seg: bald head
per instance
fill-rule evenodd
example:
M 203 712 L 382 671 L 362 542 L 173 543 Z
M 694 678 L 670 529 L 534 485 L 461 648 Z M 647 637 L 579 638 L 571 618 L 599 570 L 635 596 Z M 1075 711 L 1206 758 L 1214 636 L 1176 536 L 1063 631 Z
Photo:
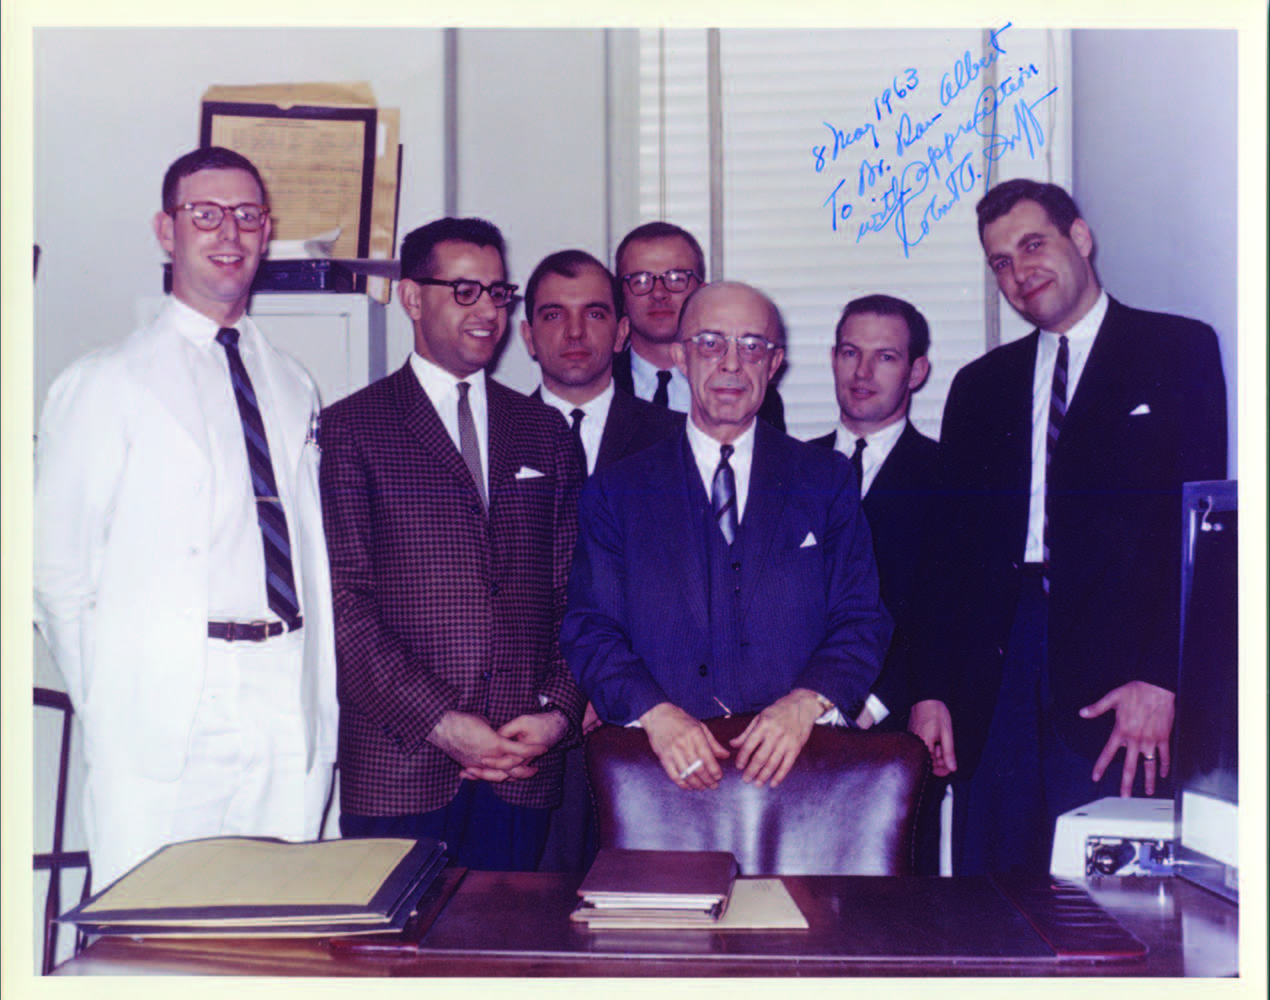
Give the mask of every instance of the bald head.
M 768 383 L 783 361 L 784 330 L 778 310 L 767 296 L 750 286 L 734 282 L 721 282 L 704 286 L 689 297 L 681 312 L 677 341 L 672 346 L 674 361 L 688 378 L 692 397 L 690 418 L 696 427 L 723 443 L 730 443 L 751 427 L 764 398 Z
M 777 307 L 764 293 L 750 285 L 733 281 L 722 281 L 701 286 L 689 295 L 680 313 L 677 338 L 683 341 L 702 329 L 699 317 L 701 311 L 717 303 L 736 305 L 755 310 L 762 310 L 766 317 L 765 329 L 754 331 L 778 347 L 784 347 L 785 330 Z

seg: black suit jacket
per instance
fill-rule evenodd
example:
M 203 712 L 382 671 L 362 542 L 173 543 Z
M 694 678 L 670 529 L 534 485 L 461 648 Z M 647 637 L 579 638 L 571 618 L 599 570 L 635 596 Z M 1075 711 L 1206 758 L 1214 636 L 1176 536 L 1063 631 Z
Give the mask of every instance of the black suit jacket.
M 597 472 L 612 463 L 640 451 L 654 443 L 679 431 L 684 425 L 685 415 L 644 401 L 615 386 L 615 390 L 606 419 L 595 466 Z M 532 398 L 541 400 L 541 387 L 532 392 Z
M 1114 712 L 1094 720 L 1080 720 L 1077 710 L 1133 679 L 1176 690 L 1179 654 L 1182 482 L 1224 478 L 1226 466 L 1226 404 L 1218 346 L 1213 329 L 1190 319 L 1130 309 L 1112 299 L 1066 413 L 1049 471 L 1051 580 L 1048 621 L 1048 657 L 1055 724 L 1070 747 L 1093 760 L 1110 733 Z M 953 380 L 943 419 L 940 454 L 947 499 L 931 578 L 932 596 L 921 600 L 930 617 L 923 633 L 921 697 L 941 698 L 951 709 L 960 776 L 966 777 L 980 755 L 999 689 L 1005 650 L 1019 592 L 1027 524 L 1031 469 L 1032 387 L 1039 333 L 1035 332 L 966 365 Z
M 883 602 L 895 621 L 895 630 L 884 666 L 871 691 L 891 712 L 882 724 L 884 728 L 899 729 L 905 727 L 910 703 L 906 665 L 912 654 L 912 627 L 917 569 L 931 531 L 939 501 L 938 484 L 938 444 L 907 424 L 876 476 L 862 503 L 871 531 Z M 837 431 L 815 439 L 813 443 L 833 449 Z
M 485 510 L 468 469 L 408 362 L 401 369 L 327 408 L 322 414 L 321 492 L 333 590 L 339 702 L 339 755 L 342 811 L 363 815 L 400 815 L 438 810 L 453 798 L 460 784 L 459 765 L 426 738 L 449 709 L 480 714 L 495 728 L 522 714 L 541 711 L 544 697 L 579 727 L 585 702 L 559 652 L 558 635 L 576 526 L 576 501 L 582 479 L 571 433 L 557 412 L 487 378 L 489 509 Z M 493 785 L 497 795 L 514 804 L 544 809 L 559 802 L 563 752 L 558 746 L 537 760 L 535 777 Z
M 769 384 L 763 401 L 756 415 L 781 431 L 785 430 L 783 402 L 775 385 Z M 614 355 L 613 362 L 613 376 L 616 386 L 630 395 L 635 396 L 631 366 L 631 348 L 627 349 Z

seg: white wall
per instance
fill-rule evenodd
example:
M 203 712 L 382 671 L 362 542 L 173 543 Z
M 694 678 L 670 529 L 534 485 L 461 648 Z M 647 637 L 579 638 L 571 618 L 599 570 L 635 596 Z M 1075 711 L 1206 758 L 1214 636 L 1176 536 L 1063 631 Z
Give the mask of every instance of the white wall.
M 522 296 L 533 268 L 547 254 L 566 247 L 584 249 L 608 263 L 607 232 L 604 33 L 600 30 L 461 30 L 458 49 L 458 214 L 482 216 L 498 224 L 507 241 L 509 280 L 520 284 Z M 495 369 L 499 379 L 522 391 L 531 391 L 539 382 L 538 369 L 526 352 L 517 330 L 524 315 L 523 305 L 512 314 L 508 343 Z
M 1236 476 L 1237 274 L 1237 37 L 1234 31 L 1121 30 L 1073 32 L 1074 196 L 1096 233 L 1096 267 L 1107 290 L 1132 306 L 1192 316 L 1212 325 L 1219 336 L 1227 385 L 1230 446 L 1229 476 Z
M 437 29 L 349 30 L 299 29 L 38 29 L 34 41 L 35 125 L 34 130 L 35 240 L 43 249 L 35 292 L 34 402 L 36 414 L 55 375 L 81 353 L 122 338 L 134 325 L 134 305 L 139 296 L 161 294 L 163 254 L 154 237 L 150 221 L 159 207 L 162 175 L 174 158 L 197 146 L 201 95 L 210 85 L 318 81 L 369 81 L 380 105 L 400 108 L 404 158 L 400 205 L 400 231 L 441 215 L 442 208 L 442 35 Z M 390 310 L 389 365 L 399 364 L 410 341 L 409 328 L 398 306 Z

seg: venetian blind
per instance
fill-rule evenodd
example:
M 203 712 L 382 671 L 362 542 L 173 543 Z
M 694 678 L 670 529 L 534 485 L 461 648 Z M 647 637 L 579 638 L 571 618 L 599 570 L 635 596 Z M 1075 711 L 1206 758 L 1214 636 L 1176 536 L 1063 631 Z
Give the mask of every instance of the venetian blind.
M 838 421 L 829 356 L 836 321 L 847 300 L 881 291 L 913 302 L 930 321 L 932 376 L 913 400 L 912 417 L 919 429 L 936 437 L 947 389 L 958 368 L 998 341 L 1011 339 L 1026 330 L 988 284 L 973 211 L 988 182 L 1021 175 L 1070 186 L 1070 122 L 1066 101 L 1067 41 L 1065 34 L 999 26 L 991 30 L 720 30 L 715 64 L 711 63 L 708 30 L 643 30 L 640 37 L 640 220 L 665 218 L 694 232 L 716 264 L 711 277 L 746 281 L 766 291 L 781 309 L 789 334 L 786 369 L 780 382 L 789 433 L 802 438 L 825 432 Z M 722 192 L 711 189 L 710 72 L 717 72 L 720 128 L 714 137 Z M 710 246 L 712 192 L 721 218 L 722 246 Z

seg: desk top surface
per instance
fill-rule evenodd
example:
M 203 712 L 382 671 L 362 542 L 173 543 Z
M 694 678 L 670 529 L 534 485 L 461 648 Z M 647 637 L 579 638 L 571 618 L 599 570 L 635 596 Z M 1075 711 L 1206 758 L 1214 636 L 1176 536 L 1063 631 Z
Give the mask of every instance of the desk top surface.
M 1028 930 L 1029 914 L 998 906 L 987 880 L 825 876 L 787 877 L 783 880 L 810 923 L 808 931 L 588 931 L 567 920 L 576 898 L 577 875 L 469 872 L 417 949 L 406 954 L 348 954 L 324 939 L 101 939 L 57 971 L 64 975 L 119 974 L 199 974 L 315 976 L 939 976 L 943 975 L 1130 976 L 1220 976 L 1238 971 L 1238 907 L 1178 879 L 1106 878 L 1087 884 L 1089 895 L 1150 950 L 1144 958 L 1059 958 Z

